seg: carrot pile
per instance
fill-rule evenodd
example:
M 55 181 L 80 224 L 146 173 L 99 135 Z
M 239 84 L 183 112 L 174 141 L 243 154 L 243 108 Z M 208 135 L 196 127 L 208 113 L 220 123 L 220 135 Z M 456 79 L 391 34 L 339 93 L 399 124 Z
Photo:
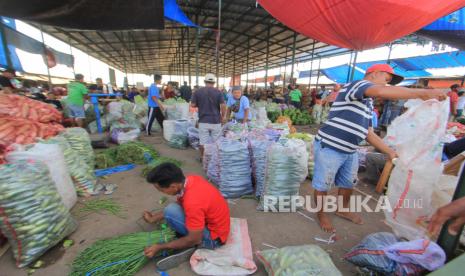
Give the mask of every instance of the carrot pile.
M 12 95 L 2 94 L 0 97 L 0 145 L 7 147 L 13 143 L 22 144 L 27 144 L 34 143 L 37 138 L 48 138 L 56 135 L 65 128 L 60 123 L 62 119 L 62 114 L 52 106 L 45 103 L 17 95 Z

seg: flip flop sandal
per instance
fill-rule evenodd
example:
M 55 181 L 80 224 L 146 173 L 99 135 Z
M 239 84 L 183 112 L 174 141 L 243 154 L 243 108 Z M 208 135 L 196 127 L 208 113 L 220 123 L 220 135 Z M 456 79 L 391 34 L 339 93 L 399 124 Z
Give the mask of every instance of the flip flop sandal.
M 105 184 L 105 190 L 104 194 L 106 195 L 110 195 L 111 194 L 116 190 L 117 186 L 118 185 L 112 184 Z

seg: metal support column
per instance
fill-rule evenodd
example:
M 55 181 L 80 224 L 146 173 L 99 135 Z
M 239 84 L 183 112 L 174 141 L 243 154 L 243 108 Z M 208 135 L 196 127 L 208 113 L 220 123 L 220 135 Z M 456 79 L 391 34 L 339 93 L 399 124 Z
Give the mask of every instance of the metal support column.
M 350 58 L 347 74 L 346 83 L 348 83 L 350 79 L 351 71 L 352 65 L 351 67 L 353 56 L 354 51 L 351 51 Z
M 250 46 L 250 37 L 248 37 L 247 44 L 247 48 L 246 65 L 246 88 L 248 89 L 249 73 L 249 54 L 250 48 L 249 50 Z
M 283 92 L 284 94 L 284 90 L 286 85 L 287 69 L 287 61 L 288 49 L 286 46 L 285 56 L 284 63 L 284 67 L 283 84 Z
M 309 92 L 311 92 L 311 87 L 313 68 L 314 53 L 316 41 L 314 41 L 312 46 L 311 59 L 310 67 L 309 80 Z
M 198 62 L 199 54 L 199 42 L 200 28 L 197 28 L 195 31 L 195 63 L 196 81 L 196 86 L 199 86 L 199 60 Z M 195 22 L 198 27 L 199 22 L 198 17 L 198 13 L 195 18 Z
M 225 85 L 225 79 L 227 75 L 226 70 L 226 52 L 224 52 L 223 61 L 223 79 L 224 77 L 223 82 L 223 88 Z
M 265 74 L 265 89 L 268 88 L 268 75 L 269 57 L 270 40 L 270 36 L 271 26 L 268 26 L 267 35 L 267 42 L 266 57 Z
M 351 82 L 353 81 L 354 75 L 356 69 L 355 66 L 356 68 L 356 63 L 357 59 L 358 51 L 356 51 L 354 57 L 352 68 L 351 70 L 350 81 Z
M 297 34 L 298 33 L 294 32 L 293 41 L 292 52 L 292 56 L 291 73 L 291 81 L 293 84 L 294 74 L 294 68 L 295 58 L 296 42 Z
M 390 64 L 391 62 L 391 56 L 393 44 L 392 41 L 389 45 L 389 49 L 387 61 L 387 64 Z
M 321 64 L 321 57 L 319 60 L 318 68 L 317 79 L 316 83 L 316 87 L 318 87 L 319 83 L 320 72 Z
M 44 37 L 42 29 L 42 25 L 40 25 L 40 30 L 42 42 L 43 48 L 43 52 L 44 56 L 47 57 L 47 51 L 46 46 L 44 41 Z M 48 65 L 48 62 L 46 62 L 47 72 L 48 78 L 49 90 L 51 93 L 52 89 L 52 84 L 51 80 L 50 69 Z
M 233 53 L 233 75 L 232 73 L 233 86 L 237 85 L 236 84 L 235 78 L 236 66 L 236 48 L 235 46 Z
M 184 34 L 185 32 L 183 28 L 181 31 L 182 34 L 180 43 L 181 45 L 181 50 L 180 54 L 181 60 L 181 66 L 182 78 L 181 82 L 183 83 L 185 79 L 185 68 L 184 63 L 185 65 L 184 52 Z
M 217 30 L 216 47 L 216 83 L 218 89 L 219 87 L 219 66 L 220 52 L 221 32 L 221 14 L 222 4 L 222 0 L 219 0 L 218 3 L 218 26 Z
M 189 86 L 191 87 L 192 83 L 191 85 L 191 61 L 190 63 L 191 59 L 190 42 L 190 31 L 189 26 L 186 30 L 187 32 L 187 56 L 188 74 L 188 78 Z

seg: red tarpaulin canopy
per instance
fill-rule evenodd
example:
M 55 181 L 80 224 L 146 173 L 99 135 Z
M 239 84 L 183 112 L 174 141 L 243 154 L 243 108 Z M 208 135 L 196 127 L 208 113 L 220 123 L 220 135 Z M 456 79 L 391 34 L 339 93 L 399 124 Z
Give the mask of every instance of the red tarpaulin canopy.
M 345 48 L 360 50 L 372 48 L 392 41 L 416 31 L 439 18 L 465 6 L 465 0 L 449 0 L 445 1 L 435 0 L 425 0 L 421 1 L 415 0 L 259 0 L 260 4 L 274 17 L 290 28 L 308 37 L 333 45 Z

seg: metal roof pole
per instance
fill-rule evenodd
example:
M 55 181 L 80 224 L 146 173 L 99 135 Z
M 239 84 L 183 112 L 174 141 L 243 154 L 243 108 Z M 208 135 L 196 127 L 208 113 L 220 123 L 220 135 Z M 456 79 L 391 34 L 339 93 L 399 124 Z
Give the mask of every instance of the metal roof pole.
M 235 86 L 236 85 L 235 80 L 236 64 L 236 48 L 235 46 L 233 53 L 233 72 L 232 76 L 233 80 L 233 86 Z
M 288 48 L 286 47 L 284 62 L 284 68 L 283 83 L 283 94 L 284 92 L 284 91 L 286 83 L 286 75 L 287 69 L 286 71 L 287 67 L 287 60 Z
M 249 59 L 250 43 L 250 37 L 248 37 L 247 42 L 247 48 L 246 65 L 246 88 L 248 89 L 249 73 Z
M 317 87 L 319 83 L 320 72 L 321 64 L 321 58 L 319 59 L 318 70 L 317 76 L 316 87 Z
M 349 83 L 351 72 L 351 68 L 353 67 L 351 67 L 353 56 L 353 51 L 351 51 L 348 69 L 346 81 L 346 83 Z
M 225 86 L 226 70 L 226 52 L 224 52 L 223 65 L 223 87 Z
M 355 51 L 355 53 L 353 63 L 351 72 L 350 81 L 351 82 L 353 81 L 354 75 L 356 64 L 357 59 L 358 51 Z
M 47 59 L 47 51 L 46 46 L 44 41 L 44 37 L 42 29 L 42 25 L 40 25 L 40 30 L 42 42 L 43 48 L 43 54 L 45 55 L 46 59 L 46 63 L 48 79 L 49 89 L 50 93 L 52 90 L 52 84 L 51 79 L 50 70 Z
M 191 66 L 190 59 L 191 61 L 190 50 L 190 40 L 189 35 L 190 37 L 190 30 L 188 26 L 186 30 L 187 32 L 187 52 L 188 70 L 188 80 L 190 88 L 191 86 Z
M 271 27 L 272 26 L 268 25 L 267 36 L 267 42 L 266 57 L 265 74 L 265 90 L 268 86 L 268 72 L 269 60 L 270 36 Z
M 184 29 L 182 29 L 181 44 L 181 60 L 182 78 L 182 83 L 183 83 L 185 79 L 185 75 L 184 56 L 184 33 L 185 33 Z
M 222 0 L 219 0 L 218 3 L 218 24 L 216 42 L 216 83 L 218 89 L 219 87 L 219 67 L 220 51 L 221 31 L 221 14 L 222 4 Z
M 387 61 L 387 64 L 390 64 L 391 62 L 391 56 L 393 44 L 392 41 L 389 45 L 389 49 Z
M 196 32 L 195 39 L 195 44 L 196 42 L 195 49 L 195 59 L 196 77 L 196 85 L 199 86 L 199 40 L 200 28 L 198 28 Z
M 292 56 L 291 73 L 291 80 L 292 84 L 294 80 L 294 68 L 295 58 L 296 42 L 297 34 L 298 33 L 294 32 L 293 41 Z
M 72 69 L 73 71 L 73 77 L 76 73 L 75 72 L 74 60 L 75 61 L 73 54 L 71 43 L 71 40 L 69 36 L 68 37 L 68 42 L 70 50 L 70 53 L 73 59 Z
M 311 59 L 310 69 L 309 80 L 309 92 L 311 92 L 311 82 L 313 67 L 314 53 L 316 41 L 314 41 L 312 46 Z

